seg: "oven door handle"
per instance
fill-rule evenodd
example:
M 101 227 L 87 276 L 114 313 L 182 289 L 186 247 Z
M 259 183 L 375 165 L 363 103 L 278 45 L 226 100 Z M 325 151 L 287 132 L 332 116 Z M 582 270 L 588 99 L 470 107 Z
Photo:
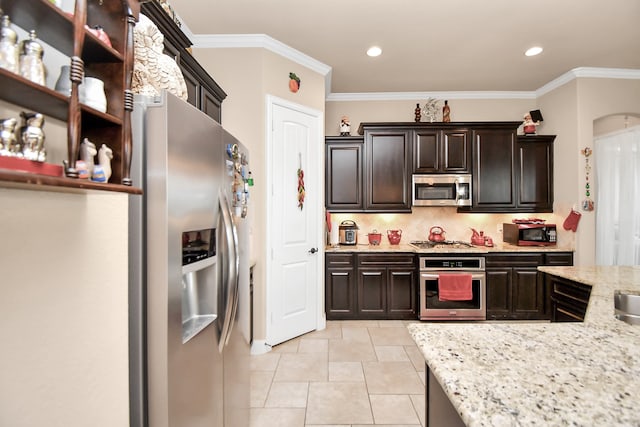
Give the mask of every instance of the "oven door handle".
M 477 272 L 466 272 L 458 270 L 449 270 L 451 271 L 428 272 L 420 272 L 420 279 L 435 280 L 439 279 L 439 274 L 470 274 L 472 275 L 472 280 L 482 279 L 485 278 L 485 271 Z

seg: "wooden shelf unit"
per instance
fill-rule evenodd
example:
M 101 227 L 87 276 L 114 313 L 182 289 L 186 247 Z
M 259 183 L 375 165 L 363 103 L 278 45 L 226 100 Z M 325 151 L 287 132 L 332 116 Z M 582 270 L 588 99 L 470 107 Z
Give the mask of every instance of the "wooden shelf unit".
M 138 17 L 140 8 L 140 0 L 107 1 L 75 0 L 75 15 L 67 14 L 47 0 L 2 0 L 3 12 L 9 16 L 14 24 L 28 31 L 34 28 L 39 38 L 70 58 L 72 69 L 72 87 L 71 96 L 65 96 L 45 86 L 39 85 L 6 70 L 0 68 L 0 86 L 4 88 L 0 98 L 19 107 L 38 112 L 50 117 L 67 122 L 67 163 L 65 167 L 65 177 L 54 177 L 7 169 L 0 169 L 0 181 L 11 187 L 21 183 L 30 186 L 45 186 L 47 191 L 56 191 L 55 187 L 111 191 L 141 194 L 141 189 L 133 187 L 129 176 L 131 159 L 131 111 L 133 107 L 133 94 L 130 89 L 133 66 L 133 28 Z M 75 162 L 78 158 L 80 143 L 85 136 L 95 143 L 97 148 L 105 142 L 113 151 L 111 183 L 98 183 L 76 178 Z M 78 86 L 83 75 L 99 78 L 104 82 L 108 108 L 105 114 L 79 102 Z M 85 25 L 92 26 L 101 25 L 109 36 L 112 46 L 108 46 L 86 29 Z

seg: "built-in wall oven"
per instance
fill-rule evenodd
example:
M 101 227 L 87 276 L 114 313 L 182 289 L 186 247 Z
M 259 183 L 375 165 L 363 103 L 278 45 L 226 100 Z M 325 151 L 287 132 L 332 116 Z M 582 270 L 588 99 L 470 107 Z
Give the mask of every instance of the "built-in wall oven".
M 485 261 L 483 256 L 456 256 L 419 256 L 420 292 L 420 320 L 486 320 L 486 292 Z M 445 274 L 449 281 L 452 275 L 465 275 L 460 279 L 470 280 L 470 296 L 456 299 L 441 298 L 441 276 L 444 280 Z

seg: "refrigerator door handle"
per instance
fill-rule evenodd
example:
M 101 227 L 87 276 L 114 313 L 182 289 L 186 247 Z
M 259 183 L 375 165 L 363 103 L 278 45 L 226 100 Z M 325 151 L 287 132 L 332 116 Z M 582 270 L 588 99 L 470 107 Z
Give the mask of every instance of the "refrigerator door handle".
M 223 294 L 227 294 L 228 298 L 224 305 L 225 309 L 221 334 L 218 346 L 221 353 L 228 342 L 232 327 L 238 298 L 238 276 L 239 264 L 237 231 L 232 219 L 232 215 L 228 201 L 224 193 L 220 191 L 219 198 L 225 236 L 229 250 L 229 254 L 223 254 L 223 259 L 227 264 L 227 268 L 229 272 L 226 283 L 221 284 L 228 290 Z

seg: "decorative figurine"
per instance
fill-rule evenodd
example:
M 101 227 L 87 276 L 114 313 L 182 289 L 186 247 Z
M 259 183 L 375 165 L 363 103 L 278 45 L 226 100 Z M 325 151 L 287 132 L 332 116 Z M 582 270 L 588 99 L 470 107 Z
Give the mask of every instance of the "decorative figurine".
M 0 25 L 0 68 L 4 68 L 14 73 L 19 73 L 19 58 L 18 51 L 17 34 L 11 27 L 10 17 L 7 15 L 2 16 L 2 21 Z
M 533 121 L 530 113 L 528 113 L 524 115 L 523 129 L 524 134 L 527 135 L 535 135 L 536 131 L 536 126 L 538 126 L 540 122 L 535 122 Z
M 443 110 L 442 108 L 443 119 L 442 121 L 446 123 L 448 123 L 451 121 L 450 114 L 450 108 L 446 99 L 444 102 Z
M 9 118 L 7 119 L 0 119 L 0 155 L 5 156 L 12 156 L 14 155 L 12 151 L 17 144 L 18 151 L 20 147 L 17 143 L 15 133 L 15 129 L 18 121 L 14 118 Z
M 428 121 L 432 123 L 435 122 L 438 109 L 439 109 L 437 100 L 433 98 L 429 98 L 425 103 L 422 110 L 423 114 L 428 120 Z
M 164 45 L 164 37 L 156 25 L 147 17 L 141 14 L 139 21 L 134 28 L 134 65 L 131 89 L 134 93 L 151 96 L 158 96 L 163 89 L 186 101 L 188 97 L 187 87 L 182 72 L 174 59 L 163 53 Z
M 97 153 L 96 147 L 91 141 L 86 138 L 85 137 L 80 145 L 80 160 L 84 161 L 87 170 L 87 174 L 89 178 L 93 176 L 93 171 L 95 164 L 94 157 Z
M 350 136 L 350 121 L 348 116 L 342 116 L 340 124 L 340 136 Z
M 104 182 L 108 182 L 111 176 L 112 172 L 111 165 L 111 161 L 113 158 L 113 154 L 112 150 L 106 144 L 102 144 L 98 152 L 98 160 L 99 164 L 103 170 L 105 178 Z
M 78 160 L 76 161 L 76 165 L 75 167 L 78 173 L 78 178 L 81 179 L 89 179 L 89 173 L 87 168 L 87 164 L 82 160 Z
M 22 149 L 21 150 L 24 158 L 30 160 L 44 162 L 46 158 L 46 153 L 44 147 L 45 135 L 43 130 L 44 122 L 44 117 L 41 113 L 33 112 L 29 113 L 21 112 L 21 115 L 23 123 L 20 132 Z
M 101 165 L 97 164 L 98 165 L 94 165 L 93 171 L 90 180 L 96 182 L 105 183 L 108 181 L 107 180 L 104 169 Z
M 536 127 L 540 125 L 543 120 L 542 114 L 541 114 L 540 110 L 534 110 L 524 115 L 523 132 L 526 135 L 536 135 Z
M 414 111 L 415 116 L 414 121 L 416 122 L 420 122 L 421 120 L 421 110 L 418 102 Z

